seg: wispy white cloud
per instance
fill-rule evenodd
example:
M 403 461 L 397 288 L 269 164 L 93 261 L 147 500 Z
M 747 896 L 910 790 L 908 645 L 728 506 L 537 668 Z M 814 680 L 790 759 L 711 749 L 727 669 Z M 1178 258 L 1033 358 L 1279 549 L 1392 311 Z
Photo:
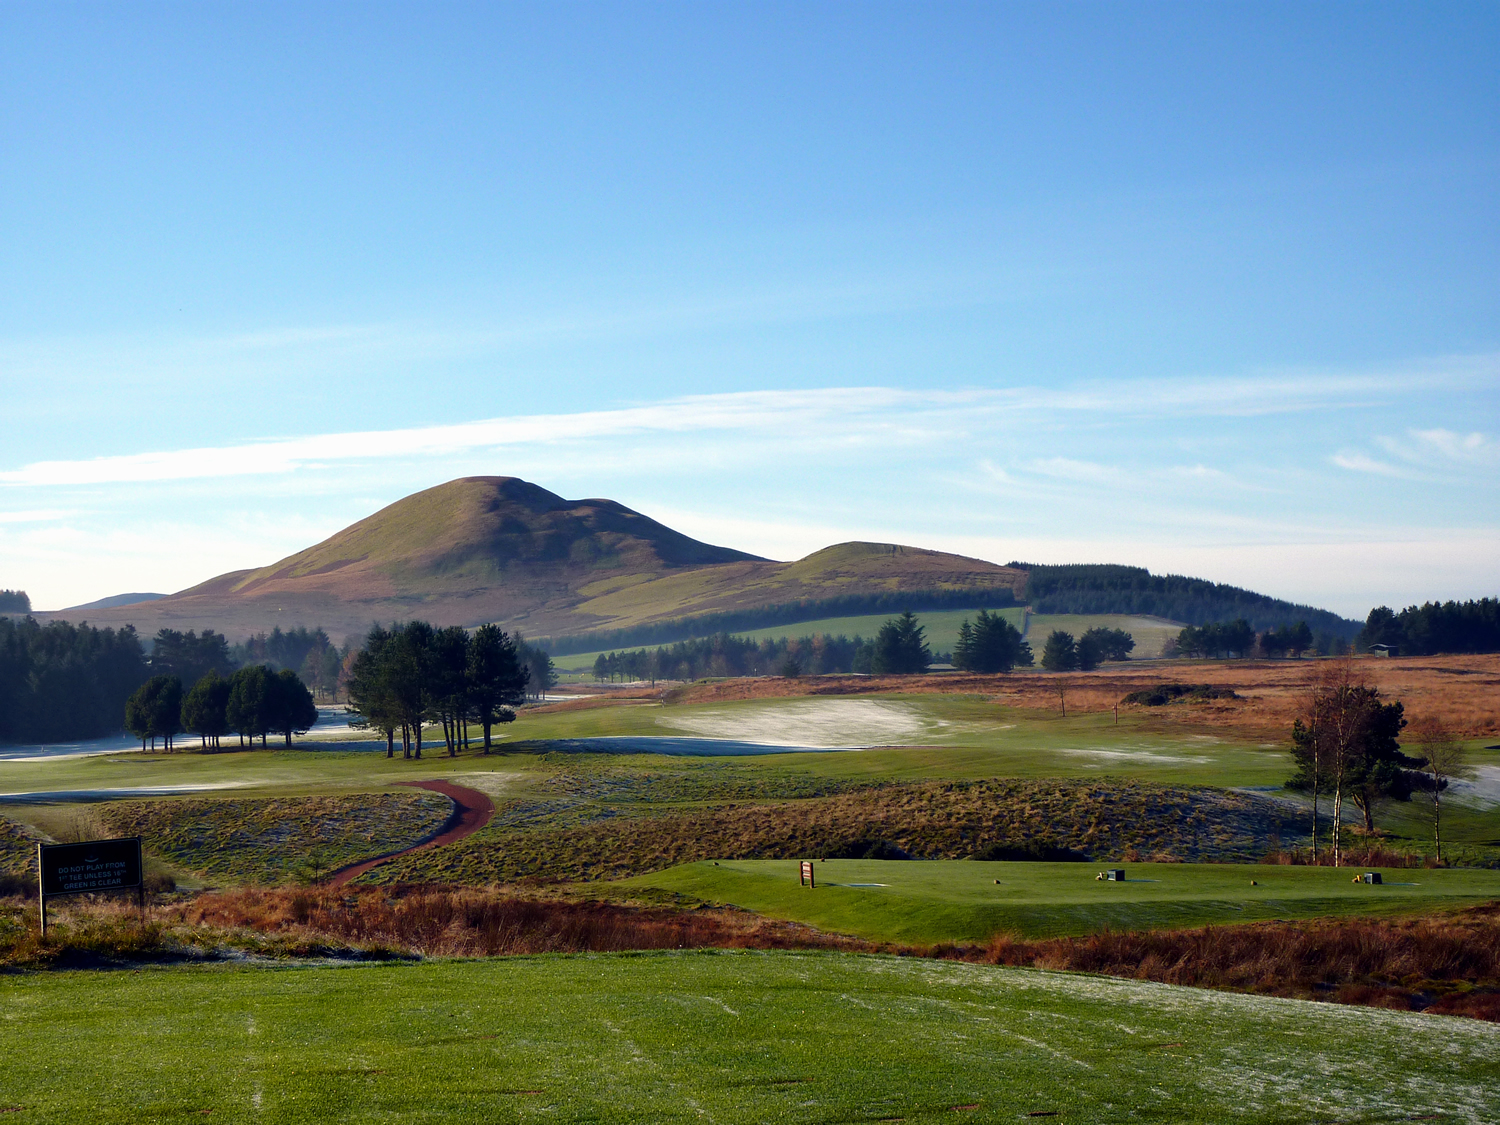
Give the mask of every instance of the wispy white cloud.
M 48 522 L 65 519 L 74 514 L 70 511 L 59 509 L 47 509 L 45 510 L 21 510 L 6 512 L 0 510 L 0 524 L 24 524 Z
M 916 445 L 980 440 L 1004 419 L 1090 415 L 1103 420 L 1145 414 L 1158 418 L 1309 410 L 1347 403 L 1399 380 L 1394 376 L 1209 380 L 1145 385 L 1126 383 L 1059 389 L 1031 387 L 920 392 L 880 386 L 745 392 L 684 397 L 620 409 L 494 418 L 412 428 L 328 433 L 215 446 L 153 451 L 89 459 L 40 461 L 0 472 L 0 485 L 40 487 L 183 480 L 290 473 L 312 465 L 393 458 L 449 457 L 465 451 L 555 445 L 650 434 L 679 437 L 695 434 L 740 433 L 768 439 L 805 438 L 823 443 Z M 1114 470 L 1083 460 L 1062 456 L 1032 461 L 1034 472 L 1081 481 L 1107 479 Z M 1429 444 L 1487 457 L 1493 445 L 1456 437 L 1444 447 L 1439 431 L 1429 431 Z M 1379 472 L 1369 457 L 1341 453 L 1334 461 L 1344 467 Z M 1200 464 L 1185 471 L 1202 475 L 1213 471 Z
M 1405 479 L 1416 479 L 1416 475 L 1407 469 L 1382 461 L 1378 461 L 1364 453 L 1356 451 L 1344 451 L 1329 456 L 1329 462 L 1349 471 Z
M 1462 434 L 1444 428 L 1410 431 L 1422 453 L 1449 463 L 1488 468 L 1500 465 L 1500 444 L 1493 436 L 1477 432 Z

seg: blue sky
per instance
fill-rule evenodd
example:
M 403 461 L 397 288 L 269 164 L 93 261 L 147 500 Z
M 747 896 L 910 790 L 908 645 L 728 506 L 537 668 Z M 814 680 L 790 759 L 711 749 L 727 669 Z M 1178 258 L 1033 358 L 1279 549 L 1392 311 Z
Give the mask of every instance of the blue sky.
M 704 538 L 784 559 L 848 537 L 904 541 L 1006 561 L 1120 561 L 1234 582 L 1360 616 L 1373 604 L 1500 594 L 1500 9 L 1492 4 L 737 4 L 364 5 L 23 4 L 0 6 L 0 586 L 23 586 L 46 609 L 133 589 L 169 590 L 289 554 L 408 492 L 466 473 L 518 474 L 569 496 L 610 496 Z

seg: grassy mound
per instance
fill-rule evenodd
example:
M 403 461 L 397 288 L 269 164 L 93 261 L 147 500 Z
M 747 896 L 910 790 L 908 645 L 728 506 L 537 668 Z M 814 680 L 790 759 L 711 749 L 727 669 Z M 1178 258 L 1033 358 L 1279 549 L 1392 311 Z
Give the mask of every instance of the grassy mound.
M 617 878 L 709 858 L 788 858 L 842 854 L 858 842 L 878 840 L 919 859 L 964 858 L 992 846 L 1068 848 L 1093 856 L 1225 860 L 1257 858 L 1277 839 L 1295 839 L 1301 827 L 1280 804 L 1251 795 L 1116 781 L 1106 785 L 998 780 L 885 785 L 795 802 L 733 805 L 631 816 L 613 815 L 566 827 L 548 827 L 547 817 L 528 817 L 525 803 L 504 807 L 489 828 L 451 847 L 402 857 L 361 877 L 365 882 L 510 882 L 528 876 L 558 879 Z
M 0 816 L 0 876 L 28 876 L 34 880 L 36 875 L 36 840 L 18 825 Z
M 117 802 L 102 807 L 97 815 L 116 835 L 143 835 L 148 850 L 182 867 L 221 881 L 270 885 L 319 877 L 341 866 L 406 846 L 437 830 L 449 817 L 453 804 L 438 793 L 415 791 L 352 796 L 257 799 L 187 799 Z

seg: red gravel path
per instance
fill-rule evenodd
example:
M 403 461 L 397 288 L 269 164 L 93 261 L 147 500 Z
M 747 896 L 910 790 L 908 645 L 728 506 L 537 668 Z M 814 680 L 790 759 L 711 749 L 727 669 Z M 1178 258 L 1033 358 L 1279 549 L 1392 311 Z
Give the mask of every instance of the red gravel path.
M 440 780 L 430 780 L 399 783 L 440 793 L 450 798 L 456 806 L 453 813 L 437 832 L 410 846 L 341 868 L 328 876 L 327 885 L 340 887 L 379 865 L 399 856 L 425 849 L 453 843 L 471 834 L 486 825 L 494 813 L 494 806 L 490 797 L 479 791 Z

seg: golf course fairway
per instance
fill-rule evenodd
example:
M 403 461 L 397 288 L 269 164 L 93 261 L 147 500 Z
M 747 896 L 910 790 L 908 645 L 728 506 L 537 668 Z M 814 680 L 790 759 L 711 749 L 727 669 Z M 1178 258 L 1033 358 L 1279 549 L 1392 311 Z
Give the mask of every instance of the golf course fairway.
M 999 931 L 1029 937 L 1079 935 L 1105 930 L 1160 929 L 1340 915 L 1389 915 L 1480 904 L 1500 898 L 1500 871 L 1459 869 L 1384 870 L 1380 886 L 1351 882 L 1358 872 L 1348 868 L 1218 864 L 1125 864 L 1126 882 L 1097 882 L 1098 864 L 1029 862 L 817 860 L 815 890 L 801 886 L 796 860 L 722 860 L 691 863 L 616 883 L 622 890 L 664 890 L 877 941 L 906 942 L 986 942 Z
M 1193 990 L 1141 982 L 913 959 L 832 954 L 699 951 L 318 967 L 199 966 L 104 972 L 61 972 L 0 978 L 0 1105 L 17 1123 L 256 1122 L 659 1122 L 1012 1121 L 1034 1115 L 1067 1122 L 1304 1123 L 1311 1121 L 1491 1120 L 1500 1084 L 1500 1028 L 1478 1021 Z

